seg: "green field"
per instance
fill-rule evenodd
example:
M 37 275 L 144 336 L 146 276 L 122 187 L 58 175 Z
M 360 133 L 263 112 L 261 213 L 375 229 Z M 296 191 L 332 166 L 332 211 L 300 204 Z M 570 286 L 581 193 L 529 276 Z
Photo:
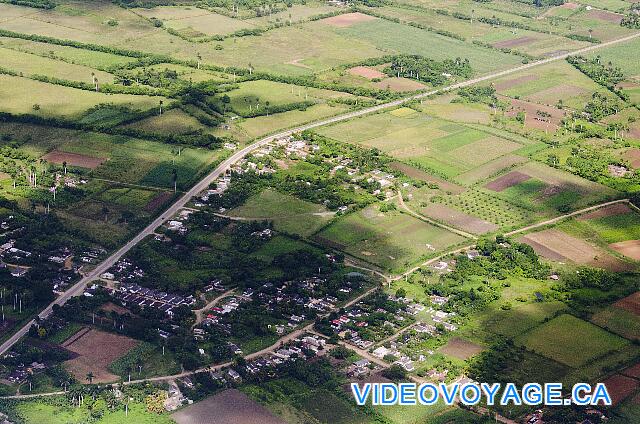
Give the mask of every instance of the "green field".
M 421 259 L 433 256 L 436 252 L 463 241 L 462 237 L 408 215 L 395 211 L 380 213 L 378 206 L 374 205 L 340 218 L 317 234 L 316 239 L 322 243 L 390 270 L 402 269 Z
M 138 95 L 96 93 L 92 91 L 81 90 L 8 75 L 0 75 L 0 111 L 18 114 L 34 113 L 41 116 L 77 116 L 88 109 L 102 103 L 109 103 L 128 106 L 134 109 L 145 110 L 158 106 L 158 102 L 164 98 Z M 37 110 L 33 105 L 38 105 Z
M 612 306 L 610 306 L 595 314 L 591 317 L 591 321 L 595 324 L 609 331 L 631 340 L 640 340 L 640 317 L 624 309 Z
M 587 322 L 566 314 L 558 317 L 518 337 L 516 342 L 535 352 L 572 367 L 578 367 L 603 356 L 610 352 L 615 351 L 627 346 L 629 342 L 611 333 L 605 331 Z
M 301 235 L 306 237 L 312 234 L 330 220 L 334 214 L 322 206 L 307 202 L 288 195 L 279 193 L 273 190 L 265 190 L 252 197 L 243 205 L 226 212 L 230 217 L 240 217 L 245 219 L 266 220 L 273 221 L 276 230 L 288 233 Z

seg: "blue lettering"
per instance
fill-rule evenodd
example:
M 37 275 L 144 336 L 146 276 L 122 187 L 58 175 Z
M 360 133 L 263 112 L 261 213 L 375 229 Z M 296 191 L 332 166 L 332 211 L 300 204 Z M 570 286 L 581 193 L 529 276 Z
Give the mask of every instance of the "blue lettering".
M 511 402 L 515 405 L 521 405 L 522 403 L 517 389 L 513 383 L 508 383 L 506 386 L 500 402 L 501 405 L 508 405 L 509 402 Z
M 500 387 L 500 383 L 495 383 L 491 385 L 490 385 L 486 383 L 481 383 L 481 387 L 485 394 L 487 399 L 486 401 L 487 405 L 491 406 L 494 405 L 495 399 L 495 397 Z
M 481 391 L 479 387 L 475 384 L 466 384 L 462 386 L 460 393 L 461 402 L 466 405 L 476 405 L 480 401 L 481 395 Z M 469 390 L 473 392 L 473 397 L 469 397 L 468 394 Z
M 601 400 L 605 406 L 610 406 L 612 403 L 612 401 L 609 394 L 607 389 L 604 383 L 597 383 L 593 394 L 591 398 L 591 405 L 598 405 Z
M 398 388 L 395 384 L 389 383 L 380 384 L 380 388 L 382 392 L 382 399 L 380 403 L 382 405 L 392 405 L 397 403 L 398 397 Z M 392 396 L 393 397 L 389 398 L 389 391 L 391 391 Z
M 431 405 L 435 404 L 438 400 L 438 387 L 431 383 L 424 383 L 420 385 L 418 392 L 418 399 L 421 405 Z M 425 391 L 431 390 L 431 398 L 425 398 Z
M 549 406 L 558 406 L 563 405 L 561 389 L 562 389 L 562 384 L 558 383 L 546 383 L 544 387 L 545 393 L 545 404 Z
M 574 404 L 581 405 L 586 405 L 590 404 L 591 396 L 587 394 L 591 392 L 591 385 L 584 383 L 579 383 L 573 386 L 572 393 L 572 400 Z M 584 392 L 588 395 L 583 395 Z
M 540 384 L 534 383 L 528 383 L 523 386 L 522 393 L 523 402 L 527 405 L 540 405 L 542 402 L 542 388 Z
M 460 385 L 459 383 L 454 383 L 447 387 L 447 385 L 443 383 L 440 383 L 440 389 L 442 390 L 444 399 L 446 404 L 449 405 L 453 405 L 455 400 L 456 395 L 459 391 Z M 452 388 L 451 392 L 449 389 Z
M 364 383 L 364 394 L 357 383 L 351 383 L 351 389 L 357 405 L 361 406 L 365 405 L 367 399 L 371 391 L 371 383 Z
M 416 385 L 413 383 L 402 383 L 399 385 L 400 393 L 400 405 L 415 405 L 416 403 L 415 395 Z

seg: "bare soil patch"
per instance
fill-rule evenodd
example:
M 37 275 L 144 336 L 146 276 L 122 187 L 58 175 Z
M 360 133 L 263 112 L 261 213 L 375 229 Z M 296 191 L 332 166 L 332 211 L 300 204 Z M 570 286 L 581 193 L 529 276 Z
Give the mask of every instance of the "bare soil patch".
M 235 389 L 226 390 L 183 409 L 173 414 L 172 417 L 178 424 L 285 424 L 285 421 L 274 415 L 266 408 L 252 400 L 243 393 Z
M 111 302 L 106 303 L 100 307 L 101 310 L 107 312 L 107 313 L 111 312 L 115 312 L 121 315 L 129 313 L 130 314 L 132 314 L 130 310 L 121 306 L 115 304 Z
M 147 204 L 143 209 L 148 212 L 152 212 L 156 210 L 165 204 L 173 195 L 171 192 L 160 192 L 153 198 Z
M 43 158 L 49 162 L 57 164 L 62 164 L 65 162 L 70 166 L 74 166 L 92 169 L 95 169 L 107 160 L 106 158 L 94 157 L 80 154 L 64 152 L 55 150 L 43 156 Z
M 640 125 L 636 125 L 638 126 L 631 127 L 629 133 L 629 134 L 632 138 L 639 139 L 640 139 Z
M 619 308 L 624 309 L 636 315 L 640 315 L 640 291 L 619 300 L 612 305 Z
M 640 261 L 640 240 L 629 240 L 626 241 L 609 244 L 610 248 L 623 255 L 637 261 Z
M 391 168 L 395 169 L 414 179 L 420 180 L 437 184 L 440 189 L 455 194 L 459 194 L 465 191 L 464 187 L 458 185 L 437 177 L 429 174 L 415 167 L 399 162 L 391 162 L 390 164 Z
M 520 238 L 520 241 L 530 245 L 538 254 L 551 260 L 560 261 L 569 260 L 578 264 L 587 265 L 615 271 L 624 271 L 633 268 L 628 264 L 621 261 L 596 247 L 591 245 L 585 241 L 572 236 L 557 229 L 549 229 L 540 232 L 529 234 Z
M 523 37 L 507 40 L 494 43 L 493 46 L 497 48 L 512 48 L 518 46 L 526 45 L 536 41 L 536 38 L 527 36 Z
M 77 380 L 85 383 L 88 372 L 94 375 L 93 383 L 104 383 L 116 381 L 119 377 L 109 372 L 108 367 L 114 361 L 125 354 L 138 343 L 136 340 L 123 336 L 104 332 L 93 329 L 86 330 L 84 329 L 78 332 L 82 334 L 79 337 L 73 336 L 63 343 L 62 346 L 79 355 L 76 358 L 69 360 L 64 363 L 66 367 Z
M 538 79 L 538 75 L 525 75 L 512 79 L 506 80 L 495 84 L 495 89 L 499 91 L 502 90 L 506 90 L 511 88 L 528 82 L 533 81 Z
M 452 356 L 462 360 L 465 360 L 481 352 L 483 349 L 482 347 L 476 344 L 466 340 L 456 337 L 452 337 L 446 345 L 439 349 L 440 352 L 450 356 Z
M 579 4 L 570 2 L 568 2 L 558 7 L 569 9 L 571 10 L 575 10 L 579 8 L 580 6 Z
M 386 74 L 383 73 L 375 69 L 365 66 L 358 66 L 351 68 L 347 71 L 352 75 L 361 76 L 368 79 L 382 78 L 386 78 Z
M 530 179 L 531 178 L 529 175 L 516 171 L 511 172 L 485 184 L 485 188 L 493 191 L 500 192 L 505 190 L 510 187 L 517 185 Z
M 596 19 L 607 22 L 612 22 L 618 24 L 622 21 L 623 16 L 621 15 L 606 11 L 600 10 L 591 10 L 587 15 L 588 17 Z
M 564 116 L 565 112 L 554 107 L 529 102 L 510 98 L 511 106 L 507 111 L 507 115 L 511 117 L 515 117 L 521 112 L 525 112 L 525 126 L 547 131 L 556 131 L 560 125 L 561 121 Z
M 384 89 L 388 89 L 392 91 L 398 92 L 413 91 L 419 90 L 425 88 L 426 86 L 420 82 L 415 80 L 404 78 L 399 78 L 396 77 L 392 78 L 387 78 L 375 84 L 377 88 Z
M 624 375 L 633 378 L 640 379 L 640 363 L 638 363 L 634 365 L 620 372 Z
M 424 208 L 420 211 L 425 215 L 432 218 L 446 223 L 453 226 L 474 234 L 482 234 L 495 231 L 499 228 L 497 225 L 459 211 L 442 204 L 433 203 Z
M 320 21 L 335 27 L 348 27 L 361 22 L 365 22 L 377 19 L 375 17 L 358 12 L 352 13 L 347 13 L 323 19 Z
M 624 153 L 623 158 L 624 159 L 629 162 L 629 164 L 632 168 L 636 169 L 640 168 L 640 149 L 634 149 L 636 148 L 628 150 Z
M 627 214 L 633 212 L 627 204 L 623 203 L 618 203 L 611 205 L 607 206 L 582 215 L 577 218 L 579 220 L 588 220 L 612 216 Z
M 603 381 L 611 397 L 612 404 L 616 405 L 634 393 L 640 384 L 639 380 L 617 374 Z

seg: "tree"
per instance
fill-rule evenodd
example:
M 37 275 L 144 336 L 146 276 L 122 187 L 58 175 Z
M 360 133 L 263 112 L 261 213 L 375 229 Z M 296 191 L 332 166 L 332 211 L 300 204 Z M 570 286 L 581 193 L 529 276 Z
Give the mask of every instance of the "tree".
M 405 379 L 407 374 L 406 370 L 399 365 L 395 364 L 390 367 L 382 371 L 382 375 L 387 378 L 393 381 L 397 381 Z
M 95 377 L 95 375 L 91 372 L 90 372 L 86 374 L 86 378 L 90 385 L 92 382 Z

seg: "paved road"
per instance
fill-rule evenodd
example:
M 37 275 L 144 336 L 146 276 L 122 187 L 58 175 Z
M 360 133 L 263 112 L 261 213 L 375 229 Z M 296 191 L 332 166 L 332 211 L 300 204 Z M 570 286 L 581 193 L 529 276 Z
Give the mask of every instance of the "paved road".
M 208 188 L 210 184 L 223 174 L 236 162 L 255 149 L 282 137 L 288 136 L 294 133 L 318 127 L 391 108 L 441 92 L 453 90 L 542 65 L 564 59 L 570 56 L 587 53 L 592 51 L 640 37 L 640 32 L 625 37 L 594 45 L 568 53 L 559 55 L 506 70 L 497 72 L 431 91 L 422 93 L 405 98 L 318 121 L 272 135 L 259 140 L 234 153 L 189 190 L 157 218 L 132 239 L 115 252 L 38 314 L 39 318 L 45 318 L 51 314 L 54 305 L 62 305 L 75 296 L 81 295 L 87 284 L 105 272 L 137 244 L 149 235 L 153 234 L 154 230 L 176 214 L 196 195 Z M 22 337 L 27 334 L 34 320 L 30 320 L 0 346 L 0 355 L 4 354 Z

